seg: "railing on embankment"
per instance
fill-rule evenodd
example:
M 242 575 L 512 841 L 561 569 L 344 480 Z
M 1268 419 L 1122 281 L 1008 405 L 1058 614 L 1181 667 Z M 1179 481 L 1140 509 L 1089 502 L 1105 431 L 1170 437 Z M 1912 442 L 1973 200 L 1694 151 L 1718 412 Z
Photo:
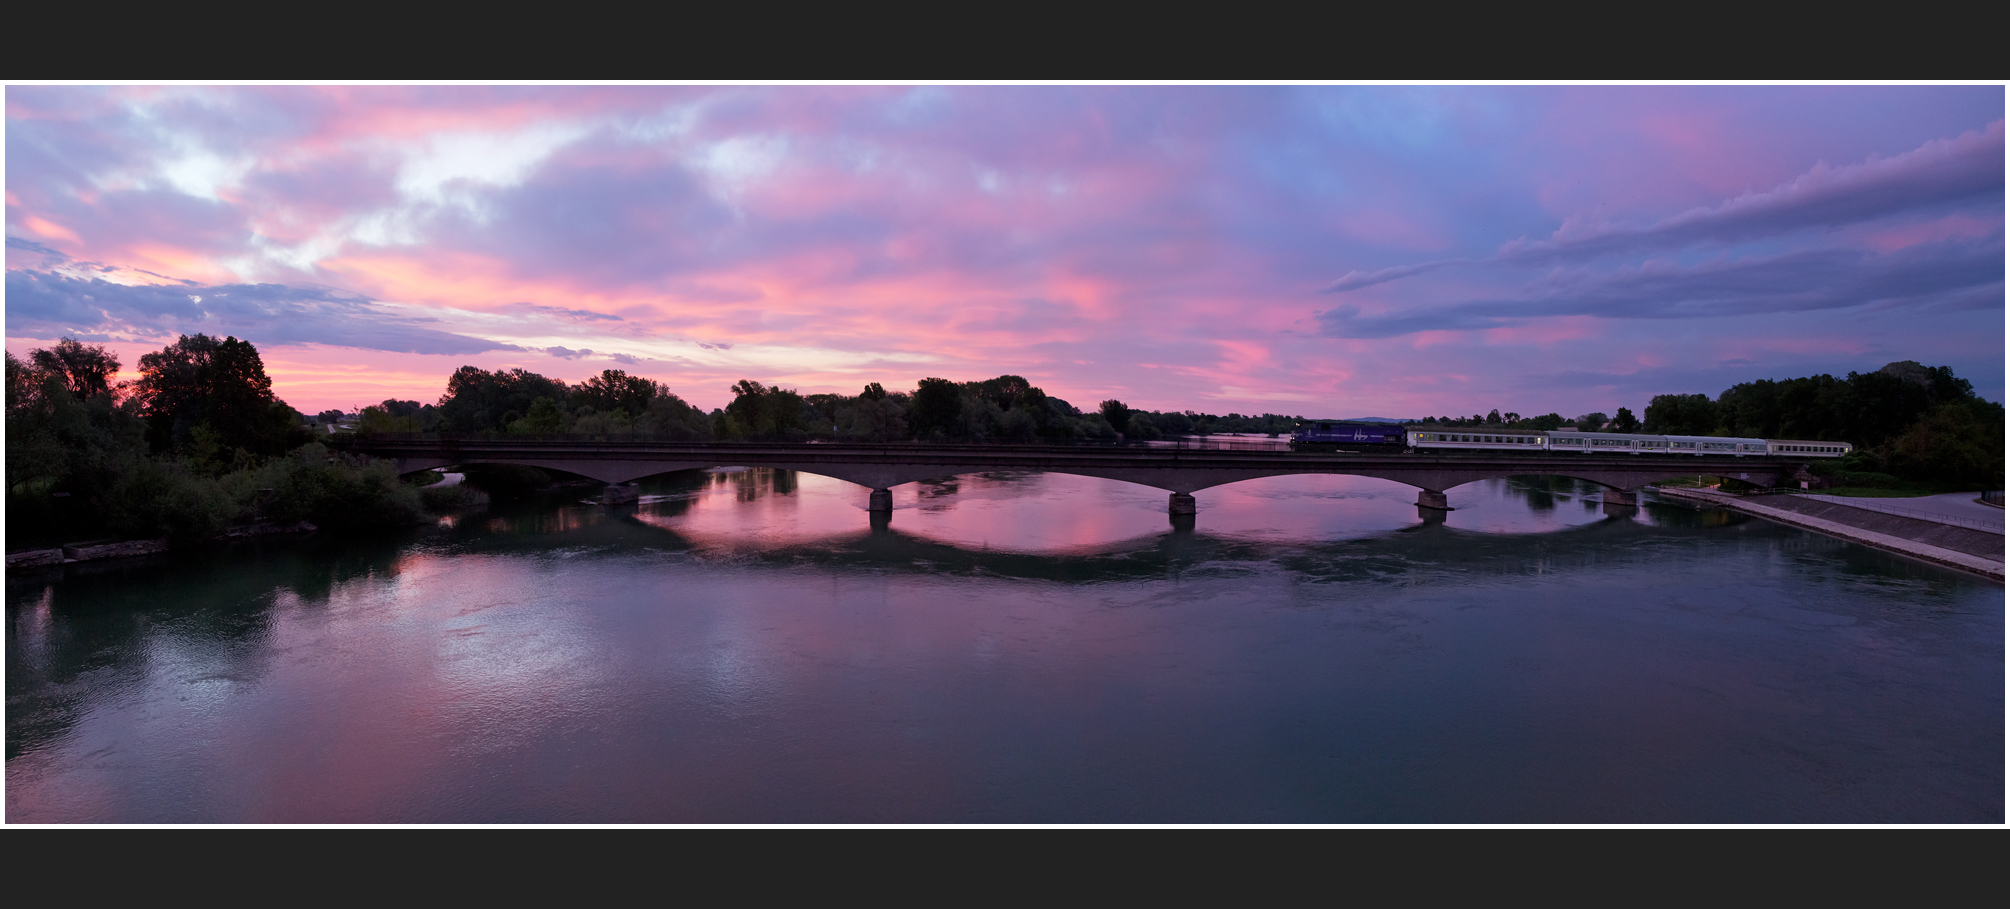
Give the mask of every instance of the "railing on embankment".
M 766 447 L 782 444 L 834 444 L 852 446 L 869 445 L 893 448 L 967 448 L 972 449 L 1063 448 L 1090 450 L 1141 451 L 1162 450 L 1195 450 L 1291 452 L 1289 438 L 1252 437 L 1245 435 L 1185 436 L 1158 440 L 998 439 L 979 441 L 923 442 L 810 439 L 718 442 L 654 433 L 558 433 L 515 435 L 495 433 L 354 433 L 330 438 L 336 446 L 358 443 L 385 442 L 493 443 L 544 442 L 609 443 L 646 443 L 708 446 L 727 449 L 737 445 Z

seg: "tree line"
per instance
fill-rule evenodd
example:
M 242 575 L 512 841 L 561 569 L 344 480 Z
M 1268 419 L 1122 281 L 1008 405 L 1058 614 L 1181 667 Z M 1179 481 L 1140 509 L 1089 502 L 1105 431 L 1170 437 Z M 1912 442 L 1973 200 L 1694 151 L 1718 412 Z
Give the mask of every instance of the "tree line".
M 401 482 L 390 464 L 335 454 L 314 440 L 298 412 L 274 396 L 257 350 L 247 341 L 196 334 L 139 358 L 139 380 L 114 383 L 121 364 L 106 348 L 67 338 L 22 360 L 8 351 L 5 360 L 7 541 L 10 548 L 73 542 L 92 537 L 167 538 L 178 544 L 208 538 L 234 527 L 259 522 L 293 523 L 306 520 L 330 529 L 409 523 L 473 494 L 445 489 L 424 492 Z
M 362 432 L 444 432 L 493 436 L 632 435 L 683 441 L 782 441 L 1113 442 L 1123 438 L 1154 440 L 1169 435 L 1240 432 L 1286 433 L 1302 418 L 1268 413 L 1255 416 L 1136 410 L 1112 399 L 1087 412 L 1013 374 L 963 383 L 932 376 L 918 381 L 912 390 L 887 390 L 879 382 L 868 383 L 857 395 L 811 394 L 746 379 L 732 385 L 733 401 L 709 414 L 683 400 L 660 382 L 610 369 L 575 385 L 519 369 L 489 371 L 466 365 L 450 376 L 446 392 L 433 404 L 391 399 L 363 410 L 355 427 Z
M 878 383 L 867 384 L 858 395 L 812 394 L 744 379 L 734 385 L 732 403 L 706 414 L 653 380 L 611 369 L 576 385 L 517 369 L 489 372 L 470 366 L 456 371 L 436 404 L 391 400 L 365 411 L 359 428 L 368 431 L 450 432 L 498 435 L 631 434 L 690 441 L 788 441 L 1109 442 L 1216 433 L 1288 434 L 1304 417 L 1142 410 L 1112 399 L 1084 411 L 1013 374 L 963 383 L 929 376 L 909 390 L 888 390 Z M 1530 416 L 1495 409 L 1480 415 L 1427 417 L 1410 425 L 1535 430 L 1564 429 L 1848 441 L 1859 451 L 1823 468 L 1845 485 L 2002 485 L 2003 406 L 1982 399 L 1949 369 L 1903 360 L 1871 373 L 1743 382 L 1713 399 L 1701 394 L 1655 396 L 1639 416 L 1628 407 L 1567 417 L 1555 412 Z
M 1737 384 L 1713 399 L 1701 394 L 1654 396 L 1645 411 L 1646 431 L 1656 433 L 1760 437 L 1849 442 L 1857 449 L 1847 456 L 1814 469 L 1840 485 L 1900 488 L 1911 483 L 1994 490 L 2003 486 L 2005 426 L 2004 405 L 1978 397 L 1969 381 L 1955 376 L 1949 366 L 1927 367 L 1915 361 L 1898 361 L 1869 373 L 1850 372 L 1844 379 L 1823 375 Z
M 1556 412 L 1528 417 L 1515 412 L 1502 413 L 1497 408 L 1484 415 L 1427 417 L 1410 425 L 1452 428 L 1482 428 L 1539 431 L 1551 431 L 1568 428 L 1584 431 L 1613 431 L 1627 433 L 1640 431 L 1641 421 L 1627 408 L 1621 407 L 1611 417 L 1601 412 L 1593 412 L 1566 419 Z
M 1856 451 L 1810 468 L 1837 485 L 1890 488 L 2001 488 L 2004 480 L 2004 405 L 1978 397 L 1968 380 L 1958 378 L 1948 366 L 1928 367 L 1914 361 L 1898 361 L 1871 372 L 1754 381 L 1735 385 L 1714 398 L 1703 394 L 1665 394 L 1654 396 L 1639 416 L 1622 406 L 1611 416 L 1598 411 L 1567 419 L 1554 412 L 1531 418 L 1512 412 L 1426 418 L 1411 425 L 1536 430 L 1572 429 L 1662 434 L 1849 442 Z

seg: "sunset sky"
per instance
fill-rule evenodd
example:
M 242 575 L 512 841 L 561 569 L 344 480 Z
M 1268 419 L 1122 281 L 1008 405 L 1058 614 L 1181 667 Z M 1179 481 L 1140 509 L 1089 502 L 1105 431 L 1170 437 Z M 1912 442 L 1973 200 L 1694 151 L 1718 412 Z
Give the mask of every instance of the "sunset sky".
M 1718 393 L 1739 381 L 1871 370 L 1897 359 L 1951 366 L 1993 401 L 2004 395 L 2004 87 L 1325 87 L 1176 86 L 6 87 L 6 348 L 18 355 L 66 336 L 109 345 L 127 366 L 186 332 L 241 336 L 259 346 L 280 397 L 307 413 L 400 398 L 435 401 L 456 366 L 519 367 L 574 382 L 610 367 L 653 377 L 701 408 L 723 406 L 742 377 L 817 393 L 1016 373 L 1085 409 L 1111 396 L 1141 408 L 1350 417 L 1641 409 L 1655 393 Z

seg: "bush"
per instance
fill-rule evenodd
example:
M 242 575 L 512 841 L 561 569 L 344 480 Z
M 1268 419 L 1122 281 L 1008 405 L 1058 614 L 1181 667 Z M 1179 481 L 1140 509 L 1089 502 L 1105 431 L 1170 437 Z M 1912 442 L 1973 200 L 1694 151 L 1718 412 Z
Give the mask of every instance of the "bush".
M 127 462 L 99 500 L 99 513 L 107 529 L 128 538 L 166 538 L 175 543 L 185 543 L 212 536 L 221 531 L 239 509 L 217 481 L 198 476 L 181 464 L 143 456 Z

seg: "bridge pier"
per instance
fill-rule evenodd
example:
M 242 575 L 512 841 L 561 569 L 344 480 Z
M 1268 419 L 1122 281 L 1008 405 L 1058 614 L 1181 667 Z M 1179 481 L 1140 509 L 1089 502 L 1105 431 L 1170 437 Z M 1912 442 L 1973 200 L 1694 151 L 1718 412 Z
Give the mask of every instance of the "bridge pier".
M 1448 499 L 1443 491 L 1426 489 L 1420 489 L 1416 504 L 1419 509 L 1433 509 L 1441 511 L 1447 511 L 1452 510 L 1448 503 Z
M 889 513 L 893 510 L 892 497 L 890 488 L 874 488 L 870 494 L 868 506 L 868 511 L 875 513 Z
M 1191 494 L 1174 492 L 1170 494 L 1168 513 L 1172 515 L 1195 515 L 1197 511 L 1195 500 Z
M 1638 505 L 1637 493 L 1631 490 L 1611 489 L 1605 489 L 1602 496 L 1603 502 L 1602 510 L 1609 515 L 1625 515 L 1630 516 L 1636 512 Z

